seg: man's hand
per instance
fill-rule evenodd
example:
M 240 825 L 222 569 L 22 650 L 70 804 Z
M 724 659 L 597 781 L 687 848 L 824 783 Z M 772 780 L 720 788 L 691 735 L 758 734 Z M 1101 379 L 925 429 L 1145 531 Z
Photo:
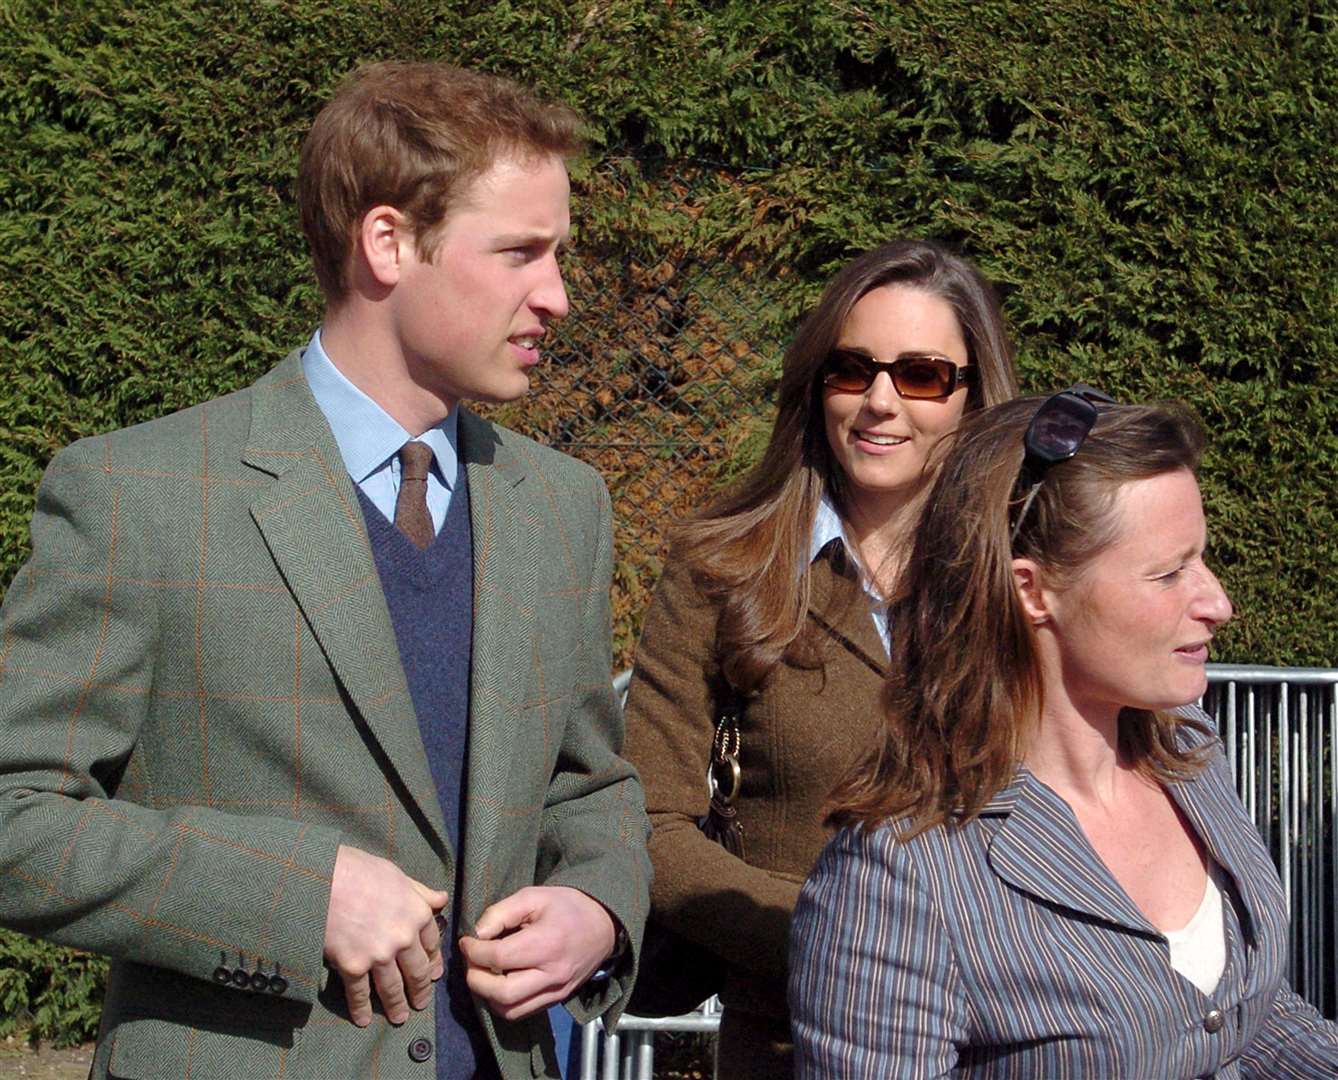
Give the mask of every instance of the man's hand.
M 435 916 L 449 901 L 448 892 L 435 890 L 407 876 L 395 864 L 351 846 L 338 846 L 325 931 L 324 957 L 343 980 L 350 1019 L 362 1028 L 372 1020 L 371 986 L 373 982 L 388 1021 L 399 1025 L 409 1018 L 409 1007 L 423 1010 L 432 999 L 432 983 L 444 973 L 440 934 Z
M 566 998 L 587 979 L 612 952 L 616 937 L 613 919 L 601 904 L 577 889 L 560 886 L 535 886 L 524 888 L 484 910 L 476 925 L 474 937 L 463 936 L 459 943 L 468 965 L 466 977 L 469 988 L 505 1019 L 516 1020 Z

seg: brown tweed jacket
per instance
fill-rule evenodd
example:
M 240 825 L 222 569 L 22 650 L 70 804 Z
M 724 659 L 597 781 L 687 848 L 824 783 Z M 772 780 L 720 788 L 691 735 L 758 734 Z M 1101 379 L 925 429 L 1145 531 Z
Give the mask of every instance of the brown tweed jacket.
M 341 841 L 381 855 L 436 889 L 452 886 L 457 857 L 463 860 L 461 932 L 467 932 L 487 905 L 533 882 L 576 886 L 605 903 L 637 942 L 645 913 L 648 872 L 641 793 L 633 771 L 619 755 L 622 725 L 609 685 L 607 592 L 611 567 L 609 502 L 601 480 L 588 468 L 462 411 L 459 443 L 471 499 L 475 593 L 464 852 L 450 850 L 354 489 L 294 353 L 249 389 L 143 426 L 80 442 L 57 455 L 46 472 L 33 520 L 33 555 L 6 595 L 0 657 L 0 923 L 114 957 L 94 1071 L 96 1077 L 433 1077 L 436 1062 L 411 1043 L 435 1037 L 430 1008 L 397 1029 L 379 1019 L 363 1030 L 347 1022 L 341 983 L 322 966 L 324 924 L 336 847 Z M 479 1009 L 506 1078 L 557 1075 L 545 1015 L 509 1024 Z M 630 970 L 572 1009 L 583 1020 L 613 1005 L 630 985 Z M 218 969 L 248 974 L 247 987 L 219 981 Z
M 746 701 L 741 726 L 742 790 L 737 805 L 745 837 L 745 863 L 705 838 L 694 824 L 709 808 L 705 780 L 722 684 L 715 645 L 718 608 L 699 592 L 683 564 L 671 556 L 645 620 L 626 705 L 627 753 L 642 777 L 652 824 L 653 911 L 667 926 L 714 949 L 729 968 L 721 1046 L 722 1064 L 737 1057 L 755 1057 L 751 1075 L 773 1075 L 763 1030 L 743 1054 L 730 1046 L 750 1014 L 761 1028 L 776 1029 L 788 1040 L 785 988 L 788 927 L 799 889 L 827 838 L 821 823 L 821 808 L 832 786 L 875 730 L 885 653 L 856 583 L 836 568 L 830 546 L 813 564 L 809 620 L 825 664 L 817 670 L 781 664 L 756 698 Z

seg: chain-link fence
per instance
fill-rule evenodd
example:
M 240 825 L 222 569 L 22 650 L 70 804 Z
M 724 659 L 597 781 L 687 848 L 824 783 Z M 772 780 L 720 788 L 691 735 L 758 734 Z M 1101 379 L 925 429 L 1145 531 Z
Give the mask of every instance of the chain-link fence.
M 579 249 L 564 267 L 572 313 L 555 326 L 545 360 L 524 400 L 488 411 L 497 420 L 591 464 L 603 475 L 612 496 L 616 528 L 613 608 L 616 663 L 629 663 L 640 620 L 658 575 L 667 525 L 706 500 L 721 480 L 751 456 L 752 444 L 769 429 L 772 395 L 785 333 L 768 281 L 738 266 L 726 254 L 700 253 L 680 244 L 652 257 L 607 248 Z M 693 223 L 698 176 L 681 174 L 668 178 L 664 214 L 680 216 L 685 230 Z

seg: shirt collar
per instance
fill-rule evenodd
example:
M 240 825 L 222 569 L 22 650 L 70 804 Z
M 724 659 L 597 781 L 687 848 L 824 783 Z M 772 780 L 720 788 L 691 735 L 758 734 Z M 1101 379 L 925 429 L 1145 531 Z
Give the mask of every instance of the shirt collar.
M 821 551 L 833 540 L 838 538 L 845 544 L 844 526 L 826 494 L 824 492 L 814 518 L 810 542 L 809 557 L 810 562 L 816 560 Z
M 343 375 L 324 351 L 318 328 L 302 356 L 303 369 L 315 399 L 329 423 L 347 470 L 355 483 L 361 483 L 383 466 L 412 436 L 379 405 Z M 457 441 L 458 409 L 453 409 L 440 423 L 416 437 L 432 447 L 439 479 L 448 487 L 454 487 L 458 465 Z
M 848 539 L 843 523 L 828 494 L 824 491 L 815 515 L 811 534 L 809 554 L 810 562 L 816 560 L 821 551 L 833 541 L 839 539 L 849 557 L 857 568 L 861 566 L 858 554 Z
M 856 572 L 865 592 L 876 605 L 884 605 L 885 601 L 865 568 L 859 553 L 847 534 L 843 522 L 828 493 L 824 491 L 815 516 L 809 546 L 810 563 L 815 560 L 826 547 L 834 541 L 839 541 L 844 549 L 845 555 Z

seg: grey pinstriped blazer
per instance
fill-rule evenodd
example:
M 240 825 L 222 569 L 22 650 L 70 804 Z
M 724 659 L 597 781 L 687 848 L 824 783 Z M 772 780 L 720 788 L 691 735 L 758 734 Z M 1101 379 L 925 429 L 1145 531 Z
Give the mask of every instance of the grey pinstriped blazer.
M 1338 1077 L 1338 1029 L 1297 996 L 1284 980 L 1288 917 L 1276 871 L 1232 787 L 1225 756 L 1218 752 L 1200 777 L 1168 788 L 1213 856 L 1232 878 L 1224 906 L 1228 965 L 1215 992 L 1207 997 L 1170 968 L 1167 942 L 1141 915 L 1090 846 L 1068 804 L 1023 768 L 974 821 L 959 829 L 934 828 L 903 844 L 886 828 L 842 830 L 828 844 L 802 892 L 792 929 L 790 996 L 799 1078 L 900 1078 L 963 1075 L 979 1078 Z

